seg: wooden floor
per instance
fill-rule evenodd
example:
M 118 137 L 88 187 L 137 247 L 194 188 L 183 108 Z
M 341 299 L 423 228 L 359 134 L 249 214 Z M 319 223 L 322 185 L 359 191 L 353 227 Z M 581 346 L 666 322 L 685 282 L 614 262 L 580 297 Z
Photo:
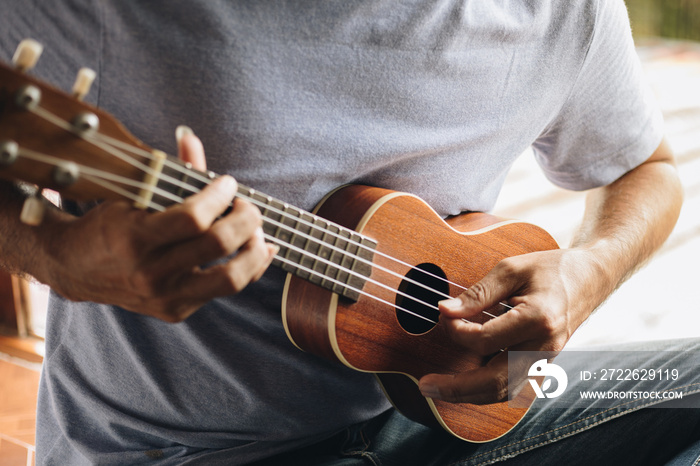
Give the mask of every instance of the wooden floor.
M 700 289 L 696 264 L 700 258 L 700 90 L 700 44 L 646 42 L 638 49 L 648 76 L 664 110 L 670 142 L 678 157 L 680 173 L 686 193 L 686 202 L 678 225 L 668 243 L 654 261 L 619 290 L 570 340 L 573 346 L 634 340 L 700 336 Z M 542 176 L 531 157 L 521 157 L 513 168 L 496 210 L 496 214 L 527 220 L 547 228 L 563 246 L 567 244 L 578 222 L 583 206 L 583 195 L 553 188 Z M 20 363 L 0 354 L 0 466 L 31 465 L 34 460 L 34 434 L 36 393 L 39 375 L 38 364 Z
M 34 363 L 28 363 L 21 360 L 5 357 L 0 354 L 0 395 L 0 466 L 24 466 L 34 464 L 35 425 L 37 393 L 39 378 L 39 365 Z

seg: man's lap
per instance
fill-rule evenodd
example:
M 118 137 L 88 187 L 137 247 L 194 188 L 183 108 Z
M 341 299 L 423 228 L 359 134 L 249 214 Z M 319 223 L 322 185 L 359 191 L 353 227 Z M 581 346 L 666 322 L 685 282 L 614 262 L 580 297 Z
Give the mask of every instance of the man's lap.
M 558 404 L 550 400 L 538 400 L 518 425 L 506 435 L 491 442 L 477 444 L 464 442 L 446 433 L 424 427 L 391 410 L 365 424 L 353 426 L 322 443 L 260 463 L 266 465 L 313 465 L 324 466 L 379 465 L 454 466 L 481 465 L 504 461 L 508 464 L 526 465 L 573 464 L 691 464 L 700 460 L 700 385 L 700 370 L 689 370 L 700 351 L 700 340 L 688 340 L 631 344 L 597 349 L 595 354 L 602 367 L 623 367 L 625 355 L 642 352 L 675 351 L 674 363 L 661 355 L 655 359 L 655 369 L 663 370 L 680 367 L 681 376 L 672 389 L 683 393 L 684 399 L 669 401 L 640 398 L 629 400 L 578 400 L 578 404 Z M 637 381 L 621 380 L 611 387 L 611 381 L 606 382 L 606 389 L 635 390 L 642 386 Z M 567 392 L 577 394 L 584 385 L 584 380 L 570 380 Z M 659 389 L 667 389 L 668 381 L 659 382 Z M 685 356 L 686 362 L 679 361 L 678 355 Z

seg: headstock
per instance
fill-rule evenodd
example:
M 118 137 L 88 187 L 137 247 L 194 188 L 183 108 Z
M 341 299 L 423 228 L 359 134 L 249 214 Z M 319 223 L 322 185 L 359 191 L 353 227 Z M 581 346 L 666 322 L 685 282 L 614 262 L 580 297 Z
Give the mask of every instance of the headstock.
M 25 182 L 60 192 L 66 198 L 77 200 L 97 200 L 123 198 L 132 200 L 137 207 L 152 208 L 152 198 L 156 196 L 164 168 L 171 165 L 173 174 L 166 177 L 179 177 L 181 172 L 190 168 L 158 151 L 151 149 L 132 135 L 112 115 L 81 101 L 88 93 L 95 76 L 94 70 L 80 69 L 70 95 L 36 79 L 27 74 L 35 65 L 42 51 L 41 45 L 31 39 L 21 42 L 13 58 L 14 68 L 0 63 L 0 178 Z M 41 222 L 43 201 L 30 198 L 25 205 L 26 214 L 22 218 L 26 223 L 37 224 Z

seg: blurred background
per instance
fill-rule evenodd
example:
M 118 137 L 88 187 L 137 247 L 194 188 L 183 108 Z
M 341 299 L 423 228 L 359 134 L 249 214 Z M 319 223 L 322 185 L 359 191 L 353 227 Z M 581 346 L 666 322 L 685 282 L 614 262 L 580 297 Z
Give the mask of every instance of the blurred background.
M 665 117 L 668 138 L 677 157 L 679 171 L 685 191 L 685 203 L 677 226 L 667 243 L 651 262 L 626 283 L 578 330 L 569 343 L 569 348 L 615 342 L 700 337 L 700 274 L 697 269 L 700 258 L 700 0 L 626 0 L 639 55 L 649 82 L 658 99 Z M 36 391 L 43 353 L 47 289 L 0 273 L 0 466 L 29 465 L 34 464 L 34 430 Z M 514 166 L 494 212 L 498 215 L 530 221 L 548 230 L 564 248 L 568 244 L 581 218 L 584 194 L 559 190 L 544 179 L 530 154 L 524 154 Z
M 662 37 L 685 40 L 700 41 L 700 1 L 696 0 L 627 0 L 626 2 L 632 25 L 634 34 L 637 39 L 652 37 Z
M 638 52 L 647 78 L 658 100 L 665 118 L 667 136 L 677 158 L 678 168 L 685 192 L 685 200 L 680 219 L 670 238 L 654 259 L 622 286 L 574 335 L 568 344 L 569 348 L 618 342 L 696 337 L 700 336 L 700 276 L 697 265 L 700 258 L 700 0 L 628 0 L 627 4 Z M 531 154 L 525 154 L 512 169 L 495 210 L 498 215 L 527 220 L 544 228 L 554 236 L 562 247 L 567 246 L 580 220 L 583 210 L 584 194 L 565 191 L 552 186 L 541 174 Z

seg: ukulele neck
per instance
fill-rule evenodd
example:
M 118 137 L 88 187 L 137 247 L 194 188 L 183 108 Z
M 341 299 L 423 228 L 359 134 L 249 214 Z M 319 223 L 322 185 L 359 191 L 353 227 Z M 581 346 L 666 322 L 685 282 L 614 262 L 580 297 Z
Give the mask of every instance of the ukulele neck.
M 239 183 L 236 197 L 247 200 L 257 206 L 262 213 L 264 234 L 267 241 L 281 247 L 271 264 L 356 302 L 371 272 L 376 242 L 352 230 L 334 223 L 243 185 Z M 156 205 L 170 205 L 204 188 L 216 175 L 195 170 L 183 162 L 168 157 L 168 163 L 164 164 L 150 202 Z

